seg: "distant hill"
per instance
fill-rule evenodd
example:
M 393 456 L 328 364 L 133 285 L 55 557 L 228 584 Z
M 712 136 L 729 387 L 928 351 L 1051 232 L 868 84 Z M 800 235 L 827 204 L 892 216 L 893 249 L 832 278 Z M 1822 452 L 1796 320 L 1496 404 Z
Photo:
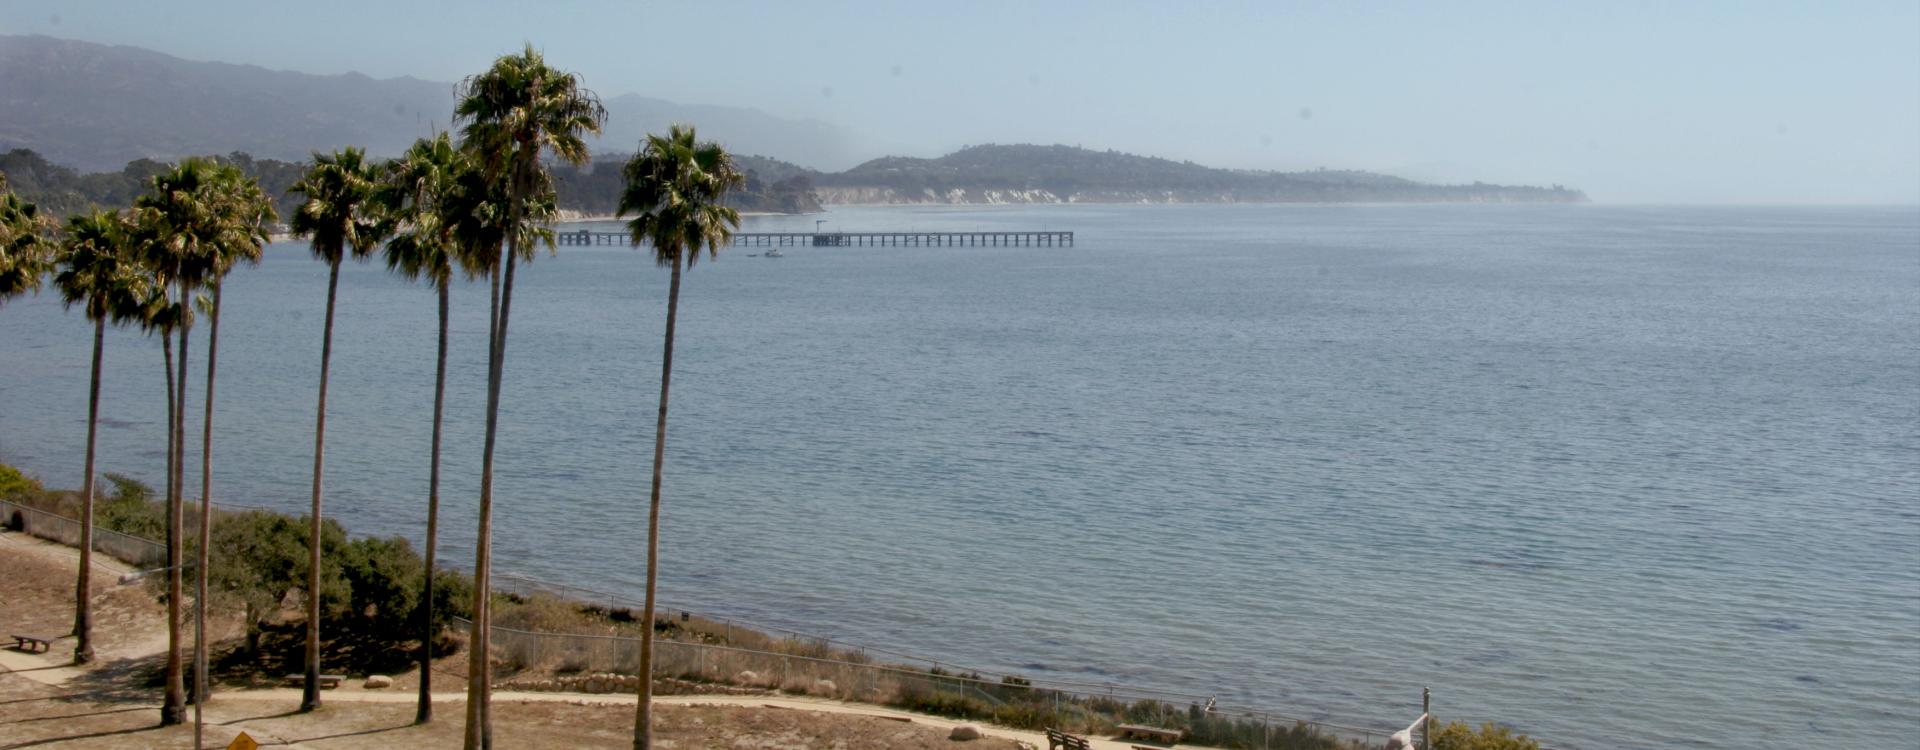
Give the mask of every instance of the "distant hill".
M 734 155 L 737 165 L 746 178 L 745 183 L 728 195 L 728 204 L 741 211 L 796 214 L 823 211 L 813 189 L 812 177 L 816 172 L 787 162 L 755 155 Z M 560 208 L 579 216 L 607 216 L 615 214 L 624 184 L 623 166 L 632 154 L 595 152 L 591 165 L 578 168 L 563 164 L 552 166 Z
M 54 217 L 62 217 L 90 210 L 124 208 L 149 189 L 148 181 L 168 165 L 151 159 L 137 159 L 114 171 L 84 173 L 50 161 L 29 149 L 0 152 L 0 174 L 5 176 L 8 188 Z M 805 213 L 823 210 L 812 189 L 811 170 L 764 157 L 745 155 L 736 157 L 747 178 L 745 184 L 728 195 L 728 204 L 742 211 L 777 213 Z M 565 216 L 597 216 L 614 214 L 623 185 L 621 169 L 629 154 L 602 154 L 592 164 L 578 168 L 564 164 L 552 165 L 559 207 Z M 239 167 L 257 180 L 273 198 L 283 223 L 298 206 L 299 199 L 286 193 L 308 168 L 308 162 L 256 158 L 242 151 L 216 157 Z
M 822 201 L 828 204 L 944 203 L 1061 203 L 1065 202 L 1126 203 L 1235 202 L 1585 202 L 1585 194 L 1556 185 L 1549 188 L 1480 184 L 1434 185 L 1363 171 L 1276 172 L 1221 169 L 1167 159 L 1057 145 L 985 145 L 965 148 L 935 159 L 888 157 L 868 161 L 844 172 L 819 174 L 813 177 Z
M 113 171 L 136 159 L 172 160 L 183 156 L 241 151 L 266 159 L 302 160 L 313 151 L 358 144 L 378 156 L 397 155 L 416 138 L 449 128 L 455 84 L 407 78 L 375 79 L 355 73 L 325 76 L 222 63 L 189 61 L 144 49 L 34 36 L 0 36 L 0 151 L 24 148 L 83 171 Z M 783 119 L 754 109 L 681 104 L 629 94 L 605 98 L 609 118 L 598 147 L 632 152 L 646 132 L 663 131 L 670 122 L 696 122 L 702 135 L 742 152 L 765 153 L 818 164 L 845 164 L 854 161 L 855 138 L 835 126 L 817 121 Z

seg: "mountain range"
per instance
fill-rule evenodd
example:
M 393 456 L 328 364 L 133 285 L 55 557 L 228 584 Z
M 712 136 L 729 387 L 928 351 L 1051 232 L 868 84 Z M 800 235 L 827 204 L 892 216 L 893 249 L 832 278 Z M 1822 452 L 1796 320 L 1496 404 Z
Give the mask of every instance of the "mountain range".
M 314 151 L 358 144 L 376 156 L 395 156 L 416 138 L 449 128 L 456 85 L 407 77 L 378 79 L 359 74 L 316 75 L 225 63 L 190 61 L 145 49 L 36 36 L 0 35 L 0 151 L 24 148 L 81 171 L 109 171 L 142 157 L 166 161 L 188 155 L 245 152 L 262 159 L 304 160 Z M 593 148 L 632 151 L 647 132 L 662 132 L 670 122 L 698 122 L 702 134 L 740 152 L 774 154 L 813 165 L 854 164 L 857 138 L 840 127 L 815 120 L 787 119 L 749 108 L 683 104 L 626 93 L 603 99 L 609 117 Z

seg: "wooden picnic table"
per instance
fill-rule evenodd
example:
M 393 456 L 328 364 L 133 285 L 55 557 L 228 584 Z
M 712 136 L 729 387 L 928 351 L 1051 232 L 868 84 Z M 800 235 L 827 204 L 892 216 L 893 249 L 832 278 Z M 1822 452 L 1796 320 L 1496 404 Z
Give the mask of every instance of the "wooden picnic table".
M 1117 726 L 1121 739 L 1133 738 L 1147 741 L 1158 742 L 1171 745 L 1180 741 L 1184 733 L 1179 730 L 1161 728 L 1142 725 L 1129 725 Z
M 43 653 L 49 651 L 53 639 L 39 636 L 15 633 L 9 636 L 15 640 L 14 648 L 21 651 L 32 652 L 38 651 Z
M 318 676 L 319 686 L 323 689 L 331 689 L 337 687 L 340 682 L 346 679 L 345 675 L 334 675 L 324 674 Z M 296 687 L 305 687 L 305 676 L 301 674 L 288 674 L 284 679 L 289 686 Z

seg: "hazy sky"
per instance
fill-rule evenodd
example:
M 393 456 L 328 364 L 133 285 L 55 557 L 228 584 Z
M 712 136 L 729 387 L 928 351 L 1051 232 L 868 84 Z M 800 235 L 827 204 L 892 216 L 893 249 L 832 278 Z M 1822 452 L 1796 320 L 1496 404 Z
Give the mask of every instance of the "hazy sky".
M 937 155 L 960 145 L 991 142 L 1067 143 L 1250 168 L 1364 167 L 1427 180 L 1567 184 L 1609 202 L 1802 203 L 1920 203 L 1920 2 L 1339 2 L 873 2 L 660 3 L 514 2 L 116 2 L 0 0 L 0 33 L 31 33 L 151 48 L 177 56 L 311 72 L 458 80 L 529 40 L 606 96 L 632 92 L 685 102 L 747 106 L 840 124 L 871 142 L 873 154 Z

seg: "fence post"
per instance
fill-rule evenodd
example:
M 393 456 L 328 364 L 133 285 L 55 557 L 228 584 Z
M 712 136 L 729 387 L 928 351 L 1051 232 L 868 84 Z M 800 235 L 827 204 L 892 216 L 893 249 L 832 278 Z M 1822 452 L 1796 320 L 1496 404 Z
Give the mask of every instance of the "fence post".
M 1263 741 L 1262 746 L 1263 750 L 1270 750 L 1271 734 L 1270 720 L 1271 714 L 1262 714 L 1263 736 Z
M 1423 698 L 1422 737 L 1421 744 L 1422 750 L 1431 750 L 1431 739 L 1430 735 L 1432 722 L 1431 713 L 1431 692 L 1430 687 L 1423 687 Z

